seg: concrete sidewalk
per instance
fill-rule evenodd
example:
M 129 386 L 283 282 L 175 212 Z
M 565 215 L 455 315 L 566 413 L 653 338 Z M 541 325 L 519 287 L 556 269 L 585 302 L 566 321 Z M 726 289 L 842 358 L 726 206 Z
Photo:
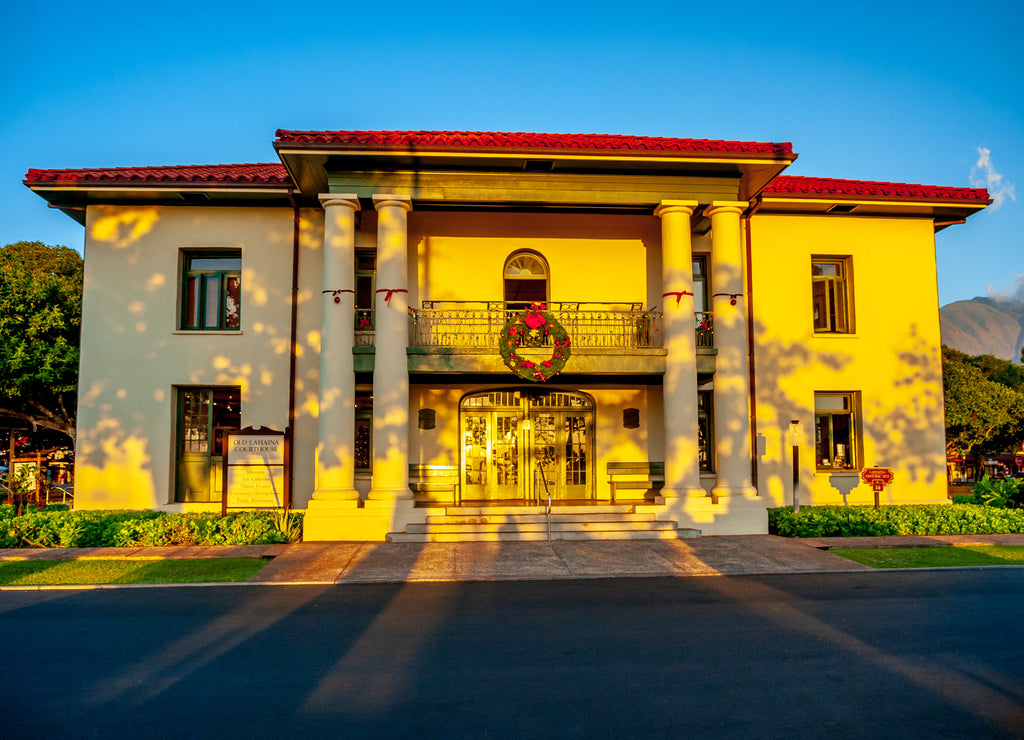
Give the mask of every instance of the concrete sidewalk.
M 213 557 L 258 557 L 272 560 L 249 581 L 253 583 L 294 584 L 530 580 L 668 576 L 688 576 L 865 571 L 873 569 L 827 552 L 828 547 L 908 547 L 983 544 L 1024 545 L 1024 535 L 986 535 L 793 539 L 767 535 L 705 537 L 681 540 L 515 542 L 442 543 L 423 544 L 346 542 L 302 543 L 284 545 L 208 547 L 195 546 L 79 549 L 69 548 L 0 550 L 0 560 L 65 560 L 95 558 L 178 559 Z
M 350 583 L 416 581 L 533 580 L 657 576 L 673 576 L 813 572 L 869 569 L 864 566 L 790 539 L 767 535 L 757 536 L 715 537 L 680 540 L 510 542 L 442 543 L 302 543 L 291 546 L 253 577 L 252 581 L 275 582 Z

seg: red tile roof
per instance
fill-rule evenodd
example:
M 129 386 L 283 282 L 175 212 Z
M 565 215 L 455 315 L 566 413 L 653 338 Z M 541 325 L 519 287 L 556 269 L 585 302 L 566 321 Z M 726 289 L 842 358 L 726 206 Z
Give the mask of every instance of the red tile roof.
M 353 148 L 421 149 L 440 150 L 478 149 L 527 150 L 603 150 L 648 152 L 681 152 L 792 155 L 792 143 L 769 143 L 592 134 L 555 134 L 512 132 L 416 131 L 299 131 L 277 130 L 277 144 L 344 145 Z
M 792 176 L 778 176 L 762 190 L 763 194 L 791 194 L 863 197 L 937 199 L 980 201 L 988 201 L 989 197 L 986 189 L 931 186 L 915 184 L 880 182 Z
M 291 185 L 291 179 L 281 163 L 263 163 L 258 164 L 206 165 L 184 166 L 103 168 L 91 169 L 67 169 L 49 170 L 29 169 L 24 179 L 29 182 L 49 181 L 56 182 L 90 182 L 103 181 L 145 183 L 159 182 L 172 183 L 222 183 Z
M 66 183 L 113 182 L 141 185 L 147 183 L 210 183 L 292 185 L 291 179 L 281 163 L 260 163 L 256 164 L 243 164 L 73 169 L 30 169 L 24 178 L 28 182 L 62 182 Z M 762 192 L 766 194 L 815 195 L 856 197 L 912 198 L 943 199 L 965 201 L 989 201 L 988 191 L 984 189 L 931 186 L 912 184 L 792 176 L 778 176 Z M 674 139 L 657 141 L 695 141 Z M 311 132 L 326 135 L 333 132 Z

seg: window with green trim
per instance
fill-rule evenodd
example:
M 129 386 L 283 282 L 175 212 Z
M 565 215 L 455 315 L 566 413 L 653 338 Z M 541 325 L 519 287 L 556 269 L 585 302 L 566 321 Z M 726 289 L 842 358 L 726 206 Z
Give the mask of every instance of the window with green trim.
M 360 332 L 372 332 L 375 326 L 374 315 L 376 268 L 376 253 L 371 250 L 356 250 L 355 259 L 355 331 Z
M 707 305 L 707 294 L 706 290 L 707 280 L 707 260 L 705 256 L 694 256 L 692 260 L 694 311 L 697 313 L 702 313 L 708 311 Z
M 209 502 L 221 500 L 223 445 L 225 431 L 237 429 L 241 426 L 241 395 L 239 387 L 206 387 L 185 386 L 177 388 L 177 422 L 175 502 Z
M 214 252 L 187 252 L 183 253 L 182 278 L 182 305 L 181 328 L 187 330 L 236 330 L 240 328 L 240 292 L 241 252 L 237 250 Z
M 815 430 L 816 468 L 820 470 L 852 470 L 857 468 L 857 436 L 854 393 L 831 393 L 821 392 L 815 394 Z
M 354 468 L 357 473 L 372 473 L 372 408 L 373 400 L 372 393 L 365 391 L 356 391 Z
M 715 457 L 714 448 L 713 390 L 698 390 L 698 404 L 699 468 L 701 472 L 714 472 L 714 461 Z
M 851 333 L 849 297 L 849 258 L 834 258 L 812 257 L 812 287 L 814 332 L 819 333 Z

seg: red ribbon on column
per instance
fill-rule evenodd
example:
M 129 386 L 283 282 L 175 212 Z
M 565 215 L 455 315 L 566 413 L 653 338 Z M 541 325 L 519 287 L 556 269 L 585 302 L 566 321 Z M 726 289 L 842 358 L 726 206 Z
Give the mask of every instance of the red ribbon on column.
M 674 292 L 667 292 L 662 294 L 662 298 L 671 296 L 675 296 L 677 304 L 678 306 L 681 301 L 682 296 L 685 295 L 693 296 L 694 294 L 692 292 L 684 291 L 676 291 Z
M 390 306 L 390 301 L 394 293 L 408 293 L 408 289 L 377 289 L 374 293 L 385 293 L 385 301 L 386 305 Z

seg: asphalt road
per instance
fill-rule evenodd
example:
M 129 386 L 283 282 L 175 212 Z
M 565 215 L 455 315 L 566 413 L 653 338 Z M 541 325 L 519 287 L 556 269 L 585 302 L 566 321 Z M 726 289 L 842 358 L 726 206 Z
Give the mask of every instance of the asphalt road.
M 625 737 L 862 738 L 1024 737 L 1024 569 L 765 576 L 361 585 L 306 587 L 265 586 L 0 593 L 0 736 L 13 738 L 362 737 Z

